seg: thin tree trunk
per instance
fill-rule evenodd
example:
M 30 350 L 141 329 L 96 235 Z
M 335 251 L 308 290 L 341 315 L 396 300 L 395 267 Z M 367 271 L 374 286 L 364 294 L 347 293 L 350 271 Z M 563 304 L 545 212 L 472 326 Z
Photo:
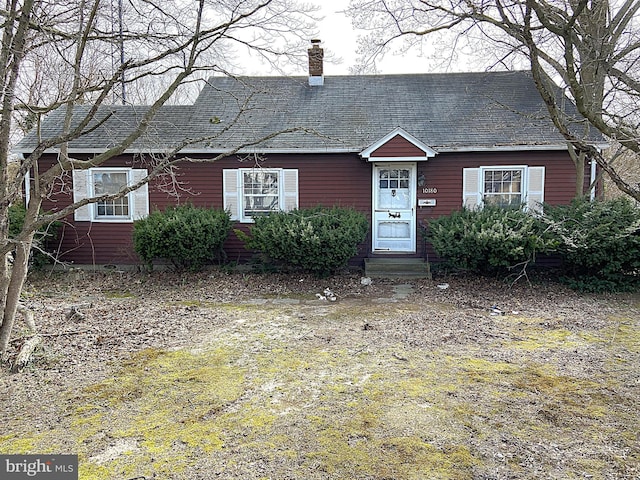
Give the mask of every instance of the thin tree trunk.
M 21 292 L 28 273 L 29 254 L 33 237 L 33 232 L 25 242 L 21 243 L 16 249 L 16 253 L 8 288 L 2 324 L 0 328 L 0 359 L 5 362 L 12 330 L 14 325 L 19 303 Z
M 10 274 L 9 255 L 11 254 L 5 254 L 0 259 L 0 312 L 4 312 L 6 303 L 7 293 L 9 285 L 10 279 Z M 3 323 L 3 316 L 0 316 L 0 328 Z

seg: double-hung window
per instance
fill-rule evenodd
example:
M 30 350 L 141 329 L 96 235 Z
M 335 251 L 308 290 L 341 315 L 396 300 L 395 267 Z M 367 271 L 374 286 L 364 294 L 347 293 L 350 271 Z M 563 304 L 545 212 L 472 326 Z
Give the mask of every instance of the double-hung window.
M 256 169 L 254 170 L 241 170 L 242 192 L 242 216 L 246 218 L 265 215 L 271 212 L 280 210 L 280 175 L 278 170 L 268 170 Z
M 252 222 L 255 217 L 266 215 L 274 211 L 288 211 L 298 208 L 298 171 L 294 169 L 253 168 L 249 169 L 224 169 L 223 174 L 223 185 L 224 207 L 230 214 L 232 219 L 244 222 Z
M 92 190 L 95 197 L 107 194 L 115 194 L 125 187 L 129 184 L 129 171 L 115 171 L 93 170 L 91 174 Z M 130 200 L 128 194 L 119 198 L 107 199 L 96 202 L 95 207 L 95 217 L 98 219 L 130 219 Z
M 504 207 L 515 207 L 519 208 L 523 204 L 524 198 L 523 184 L 524 168 L 513 169 L 510 168 L 506 169 L 482 169 L 483 195 L 483 203 L 486 205 L 494 205 Z
M 503 207 L 522 207 L 530 211 L 540 211 L 544 198 L 545 167 L 532 167 L 525 165 L 517 165 L 513 166 L 490 166 L 475 168 L 463 168 L 463 205 L 468 208 L 473 209 L 481 208 L 485 205 L 493 205 Z
M 90 203 L 77 209 L 74 215 L 75 221 L 114 222 L 130 222 L 147 216 L 149 212 L 148 189 L 146 184 L 133 191 L 114 198 L 100 198 L 106 195 L 116 195 L 125 188 L 138 182 L 147 175 L 146 169 L 119 168 L 93 168 L 93 169 L 73 171 L 73 190 L 75 202 L 88 198 L 99 198 L 96 202 Z

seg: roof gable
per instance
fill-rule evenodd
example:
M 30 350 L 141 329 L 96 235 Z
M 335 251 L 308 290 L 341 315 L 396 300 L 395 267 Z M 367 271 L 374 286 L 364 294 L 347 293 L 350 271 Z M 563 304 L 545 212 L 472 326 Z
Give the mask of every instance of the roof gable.
M 361 156 L 369 161 L 378 160 L 425 160 L 436 155 L 436 151 L 398 126 L 386 135 L 376 141 L 360 153 Z

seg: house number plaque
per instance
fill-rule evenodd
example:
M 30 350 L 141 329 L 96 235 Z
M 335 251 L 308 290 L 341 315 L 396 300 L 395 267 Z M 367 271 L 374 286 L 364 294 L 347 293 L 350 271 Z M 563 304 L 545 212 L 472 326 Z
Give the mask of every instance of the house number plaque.
M 437 194 L 438 190 L 437 188 L 433 187 L 426 187 L 428 188 L 423 188 L 422 191 L 423 194 Z

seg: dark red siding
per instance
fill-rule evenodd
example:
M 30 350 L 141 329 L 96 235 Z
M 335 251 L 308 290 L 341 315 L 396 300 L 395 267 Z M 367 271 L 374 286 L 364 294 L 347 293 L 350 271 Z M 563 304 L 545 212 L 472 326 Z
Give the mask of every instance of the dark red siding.
M 426 157 L 426 153 L 421 149 L 400 135 L 397 135 L 391 139 L 372 153 L 370 157 Z
M 425 162 L 418 163 L 418 174 L 423 173 L 425 177 L 425 187 L 418 187 L 418 199 L 424 198 L 435 199 L 437 203 L 435 207 L 419 207 L 418 216 L 419 220 L 425 220 L 445 215 L 453 210 L 462 208 L 462 173 L 464 168 L 475 168 L 483 166 L 517 165 L 540 166 L 545 166 L 545 202 L 551 204 L 567 204 L 575 197 L 576 172 L 572 161 L 566 152 L 525 152 L 503 153 L 461 153 L 439 154 Z M 437 189 L 437 193 L 423 193 L 423 189 Z M 584 175 L 589 175 L 588 170 Z
M 425 162 L 418 163 L 418 174 L 423 173 L 425 177 L 425 187 L 418 187 L 417 195 L 419 199 L 436 199 L 436 207 L 418 207 L 418 223 L 427 226 L 429 219 L 449 214 L 451 211 L 462 208 L 462 174 L 463 168 L 475 168 L 483 166 L 517 165 L 540 166 L 545 166 L 545 185 L 544 202 L 555 205 L 569 203 L 575 196 L 576 173 L 574 165 L 567 152 L 559 151 L 552 152 L 474 153 L 461 153 L 439 154 Z M 426 254 L 431 261 L 438 260 L 430 245 L 425 245 Z M 588 167 L 585 172 L 585 182 L 588 186 L 590 172 Z M 437 189 L 437 193 L 423 193 L 423 189 Z
M 329 154 L 325 155 L 270 155 L 260 165 L 266 168 L 297 168 L 299 179 L 299 208 L 321 205 L 351 206 L 365 213 L 370 219 L 371 205 L 371 166 L 354 154 Z M 61 260 L 81 264 L 138 264 L 139 260 L 132 249 L 132 223 L 73 222 L 73 216 L 68 216 L 58 246 Z M 251 167 L 252 163 L 240 161 L 236 158 L 228 158 L 212 163 L 182 163 L 178 165 L 177 176 L 179 187 L 178 192 L 166 193 L 166 182 L 161 179 L 151 182 L 149 189 L 150 212 L 156 209 L 163 210 L 169 205 L 188 202 L 198 206 L 223 208 L 222 183 L 222 169 Z M 232 232 L 224 247 L 229 261 L 246 261 L 251 255 Z M 53 195 L 43 204 L 46 210 L 56 210 L 70 203 L 72 196 L 70 192 L 70 180 L 67 179 L 65 193 Z M 133 165 L 131 158 L 119 158 L 111 161 L 102 166 L 133 166 L 140 169 L 140 164 Z M 48 158 L 41 162 L 42 168 L 52 164 L 56 158 Z M 251 224 L 236 224 L 236 228 L 247 231 Z M 364 245 L 360 257 L 365 257 L 368 251 Z M 371 244 L 369 238 L 365 245 Z
M 417 188 L 417 199 L 436 199 L 436 207 L 418 207 L 417 221 L 424 224 L 431 218 L 445 215 L 462 206 L 462 169 L 470 167 L 509 165 L 545 166 L 545 201 L 552 204 L 568 203 L 574 197 L 575 183 L 575 168 L 566 152 L 516 152 L 512 153 L 441 153 L 425 162 L 418 162 L 418 174 L 424 174 L 425 185 Z M 299 177 L 299 208 L 321 205 L 353 206 L 371 218 L 372 166 L 355 154 L 326 154 L 286 155 L 267 155 L 261 166 L 277 168 L 297 168 Z M 138 260 L 132 248 L 132 223 L 74 222 L 71 215 L 65 223 L 58 249 L 62 260 L 82 264 L 137 264 Z M 214 163 L 183 163 L 178 165 L 179 188 L 176 195 L 166 193 L 160 188 L 162 180 L 153 181 L 149 187 L 150 210 L 163 209 L 172 204 L 190 202 L 195 205 L 222 208 L 222 169 L 250 167 L 252 163 L 242 163 L 236 158 L 228 158 Z M 232 232 L 225 246 L 229 261 L 246 261 L 251 256 Z M 57 188 L 58 194 L 50 196 L 43 206 L 48 210 L 56 210 L 68 204 L 71 199 L 69 178 L 66 182 L 67 189 Z M 385 144 L 386 155 L 396 157 L 416 154 L 402 136 Z M 105 166 L 130 166 L 141 168 L 139 163 L 134 165 L 130 156 L 109 161 Z M 360 249 L 359 259 L 369 254 L 372 240 L 369 236 Z M 42 168 L 55 162 L 55 156 L 41 161 Z M 247 231 L 250 224 L 236 224 L 236 228 Z

